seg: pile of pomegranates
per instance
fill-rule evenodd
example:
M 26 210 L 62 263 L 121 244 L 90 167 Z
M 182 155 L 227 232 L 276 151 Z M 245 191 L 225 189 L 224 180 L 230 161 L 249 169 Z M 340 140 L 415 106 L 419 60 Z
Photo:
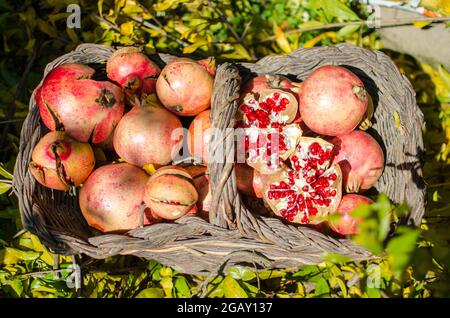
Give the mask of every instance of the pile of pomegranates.
M 79 203 L 82 214 L 91 227 L 105 233 L 122 232 L 160 222 L 171 222 L 185 215 L 197 215 L 207 220 L 212 198 L 207 165 L 218 159 L 210 157 L 208 147 L 217 131 L 212 127 L 210 110 L 215 74 L 215 63 L 213 58 L 197 61 L 187 58 L 174 58 L 162 68 L 137 48 L 123 48 L 116 51 L 106 62 L 106 81 L 96 80 L 94 74 L 101 71 L 82 64 L 62 64 L 48 73 L 36 91 L 35 97 L 43 124 L 50 130 L 35 146 L 28 169 L 39 183 L 54 190 L 67 191 L 79 188 Z M 370 98 L 361 80 L 346 68 L 328 65 L 316 69 L 300 84 L 285 77 L 267 74 L 254 77 L 242 85 L 235 122 L 236 140 L 235 169 L 238 191 L 243 195 L 259 200 L 277 216 L 288 222 L 303 224 L 318 224 L 326 221 L 329 214 L 343 215 L 338 221 L 328 225 L 333 231 L 344 235 L 357 233 L 359 220 L 349 213 L 360 204 L 369 204 L 371 200 L 359 194 L 369 189 L 376 183 L 384 168 L 384 154 L 376 139 L 357 127 L 368 128 Z

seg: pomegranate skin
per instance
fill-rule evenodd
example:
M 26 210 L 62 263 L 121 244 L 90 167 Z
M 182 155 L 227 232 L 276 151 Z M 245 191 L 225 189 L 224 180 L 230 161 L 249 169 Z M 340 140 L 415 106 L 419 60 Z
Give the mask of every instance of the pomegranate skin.
M 168 166 L 158 169 L 150 178 L 145 187 L 144 201 L 154 214 L 164 219 L 171 220 L 177 219 L 188 213 L 195 205 L 198 199 L 198 194 L 191 177 L 188 171 L 180 167 L 174 166 Z
M 153 104 L 149 104 L 145 106 L 136 106 L 131 111 L 124 115 L 115 130 L 113 141 L 114 148 L 118 155 L 128 163 L 141 167 L 147 164 L 154 164 L 158 166 L 169 164 L 174 156 L 181 148 L 183 139 L 182 132 L 182 125 L 179 119 L 164 108 Z
M 333 136 L 342 135 L 348 133 L 357 127 L 365 115 L 368 107 L 368 95 L 365 90 L 363 82 L 354 74 L 345 68 L 337 66 L 327 65 L 318 68 L 311 73 L 302 84 L 299 95 L 300 105 L 300 114 L 303 121 L 311 130 L 319 134 Z
M 262 175 L 256 170 L 246 164 L 236 163 L 235 165 L 236 181 L 238 190 L 242 193 L 246 195 L 261 198 L 263 197 L 263 189 L 264 175 Z
M 80 142 L 68 136 L 64 132 L 56 131 L 47 133 L 37 144 L 33 150 L 32 155 L 32 160 L 29 166 L 31 173 L 39 183 L 47 187 L 57 190 L 67 191 L 72 186 L 77 186 L 84 182 L 92 171 L 95 164 L 94 152 L 89 144 Z
M 195 61 L 188 58 L 177 58 L 166 65 L 158 78 L 156 85 L 156 89 L 157 95 L 162 104 L 168 109 L 179 116 L 193 116 L 198 114 L 209 107 L 213 90 L 214 78 L 204 67 Z
M 207 164 L 209 156 L 208 146 L 210 141 L 212 137 L 211 133 L 213 129 L 210 129 L 212 126 L 210 118 L 211 112 L 210 110 L 205 110 L 196 116 L 192 122 L 189 127 L 188 142 L 188 150 L 193 156 L 197 158 L 201 158 L 203 164 Z
M 124 113 L 123 94 L 120 87 L 106 81 L 97 81 L 90 79 L 94 72 L 92 68 L 83 65 L 71 64 L 57 67 L 48 74 L 36 92 L 35 98 L 38 104 L 43 123 L 51 130 L 63 130 L 70 136 L 82 142 L 100 143 L 108 138 Z
M 122 232 L 133 229 L 141 225 L 141 207 L 143 209 L 144 189 L 149 177 L 144 171 L 132 165 L 124 163 L 103 166 L 95 170 L 86 181 L 80 192 L 79 199 L 80 206 L 82 213 L 89 225 L 103 232 Z M 144 213 L 144 225 L 150 224 L 156 222 L 157 218 L 151 214 L 150 209 L 145 208 Z
M 351 193 L 364 192 L 373 186 L 379 180 L 384 168 L 384 156 L 383 151 L 375 139 L 370 135 L 362 131 L 352 131 L 350 133 L 332 138 L 330 142 L 335 146 L 333 150 L 334 156 L 333 163 L 339 163 L 343 174 L 343 186 L 347 193 Z
M 141 95 L 147 95 L 155 92 L 156 80 L 161 71 L 159 67 L 137 48 L 128 48 L 122 48 L 113 53 L 107 63 L 106 69 L 108 78 L 116 82 L 129 93 L 137 93 Z
M 340 234 L 345 235 L 352 235 L 358 233 L 358 228 L 361 221 L 359 218 L 350 215 L 352 211 L 356 209 L 359 205 L 364 204 L 371 204 L 374 202 L 368 198 L 361 195 L 353 194 L 347 194 L 343 196 L 341 201 L 335 213 L 341 214 L 341 218 L 335 222 L 329 222 L 329 225 L 332 230 Z

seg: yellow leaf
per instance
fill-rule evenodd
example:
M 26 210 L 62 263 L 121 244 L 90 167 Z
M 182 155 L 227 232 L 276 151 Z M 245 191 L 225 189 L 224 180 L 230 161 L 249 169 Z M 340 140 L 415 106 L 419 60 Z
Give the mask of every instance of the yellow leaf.
M 288 53 L 292 52 L 291 46 L 290 45 L 283 31 L 280 27 L 275 24 L 274 25 L 274 30 L 275 38 L 277 45 L 284 51 L 282 52 Z
M 160 282 L 161 286 L 162 286 L 167 298 L 168 297 L 170 298 L 172 297 L 172 293 L 173 287 L 172 277 L 163 277 Z
M 30 234 L 30 238 L 33 243 L 34 249 L 34 250 L 38 252 L 42 252 L 40 259 L 44 261 L 47 264 L 53 266 L 54 264 L 54 255 L 50 253 L 47 249 L 40 241 L 38 237 L 32 234 Z
M 132 21 L 131 21 L 121 24 L 120 29 L 121 34 L 125 36 L 129 36 L 133 33 L 133 29 L 134 25 Z
M 413 24 L 414 27 L 418 28 L 422 28 L 431 24 L 431 22 L 427 21 L 414 21 Z
M 303 46 L 305 48 L 309 48 L 313 47 L 318 43 L 324 39 L 329 38 L 334 39 L 337 37 L 336 32 L 325 32 L 304 43 Z
M 192 44 L 183 48 L 183 53 L 185 54 L 189 54 L 195 51 L 199 48 L 203 46 L 208 45 L 208 40 L 206 39 L 201 39 L 199 40 L 198 40 Z
M 143 166 L 143 168 L 147 173 L 147 174 L 151 175 L 156 172 L 156 169 L 153 164 L 147 164 Z

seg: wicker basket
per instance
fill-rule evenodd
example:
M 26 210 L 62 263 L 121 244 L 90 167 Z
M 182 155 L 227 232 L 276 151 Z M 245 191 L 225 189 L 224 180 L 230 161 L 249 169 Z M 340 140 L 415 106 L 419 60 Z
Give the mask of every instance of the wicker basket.
M 156 260 L 183 272 L 193 274 L 215 274 L 237 264 L 251 267 L 257 270 L 268 268 L 294 268 L 306 264 L 321 263 L 323 253 L 330 252 L 347 256 L 355 260 L 363 260 L 373 257 L 369 252 L 346 239 L 335 239 L 306 226 L 296 226 L 284 223 L 278 219 L 252 215 L 242 201 L 237 191 L 233 163 L 209 163 L 213 197 L 209 223 L 196 216 L 186 216 L 173 223 L 162 223 L 132 230 L 125 234 L 106 234 L 94 236 L 80 212 L 76 195 L 47 189 L 36 182 L 28 170 L 28 165 L 33 147 L 47 130 L 40 121 L 38 108 L 32 94 L 30 101 L 30 110 L 22 129 L 19 153 L 14 172 L 14 190 L 18 197 L 21 216 L 24 227 L 38 236 L 45 245 L 55 252 L 67 255 L 83 253 L 95 258 L 104 258 L 115 255 L 133 255 Z M 315 68 L 324 64 L 336 64 L 348 67 L 362 79 L 374 100 L 375 107 L 374 124 L 370 132 L 383 146 L 386 156 L 386 169 L 375 187 L 380 192 L 384 192 L 396 203 L 406 200 L 411 207 L 411 213 L 404 221 L 412 225 L 418 225 L 424 212 L 426 191 L 422 176 L 422 162 L 423 144 L 421 131 L 423 124 L 423 116 L 416 104 L 414 93 L 410 84 L 385 54 L 348 45 L 298 50 L 289 55 L 267 57 L 254 64 L 237 64 L 225 63 L 219 66 L 216 75 L 212 105 L 212 121 L 214 127 L 224 129 L 233 127 L 241 79 L 253 73 L 260 74 L 267 73 L 287 75 L 302 80 Z M 46 65 L 45 74 L 57 66 L 64 63 L 101 64 L 114 52 L 115 48 L 91 44 L 86 44 Z M 214 155 L 218 150 L 217 144 L 225 144 L 224 156 L 234 153 L 234 136 L 230 135 L 215 136 L 209 151 Z M 161 66 L 174 57 L 161 54 L 150 57 Z M 394 117 L 395 112 L 400 117 L 401 125 L 396 127 Z

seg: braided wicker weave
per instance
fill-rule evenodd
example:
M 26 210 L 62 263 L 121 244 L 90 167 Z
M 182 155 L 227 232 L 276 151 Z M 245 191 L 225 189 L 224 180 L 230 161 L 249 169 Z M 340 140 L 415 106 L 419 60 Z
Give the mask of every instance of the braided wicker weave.
M 268 268 L 293 268 L 306 264 L 321 263 L 323 253 L 330 252 L 347 256 L 355 260 L 363 260 L 373 257 L 369 252 L 346 239 L 335 239 L 308 227 L 288 225 L 277 219 L 252 215 L 243 203 L 237 191 L 233 162 L 209 163 L 213 197 L 209 223 L 195 216 L 186 216 L 173 223 L 162 223 L 132 230 L 123 235 L 113 234 L 94 235 L 81 214 L 76 195 L 47 189 L 36 182 L 28 170 L 28 165 L 33 147 L 47 131 L 40 121 L 38 108 L 32 95 L 30 102 L 30 111 L 23 125 L 19 152 L 14 173 L 14 190 L 19 200 L 19 206 L 24 227 L 39 237 L 43 243 L 55 252 L 68 255 L 83 253 L 95 258 L 104 258 L 115 255 L 133 255 L 156 260 L 183 272 L 193 274 L 208 274 L 217 273 L 237 264 L 259 269 Z M 315 67 L 325 64 L 337 64 L 349 67 L 363 80 L 373 98 L 376 109 L 371 132 L 383 146 L 386 154 L 386 168 L 376 187 L 379 192 L 383 191 L 395 202 L 407 201 L 412 208 L 407 223 L 418 226 L 425 209 L 425 188 L 423 180 L 421 155 L 423 148 L 421 130 L 423 123 L 423 117 L 415 102 L 414 93 L 409 82 L 399 72 L 387 56 L 380 52 L 374 52 L 348 45 L 298 50 L 287 56 L 276 56 L 264 58 L 255 64 L 235 64 L 225 63 L 219 66 L 216 74 L 212 108 L 213 127 L 224 129 L 233 127 L 241 79 L 252 73 L 267 73 L 288 75 L 303 80 Z M 114 52 L 114 48 L 90 44 L 85 44 L 47 65 L 45 74 L 60 64 L 69 63 L 95 64 L 102 63 Z M 219 150 L 219 145 L 225 145 L 224 157 L 234 154 L 234 134 L 215 135 L 209 153 L 215 155 Z M 161 66 L 174 57 L 161 54 L 150 57 Z M 396 128 L 394 118 L 395 112 L 400 118 L 402 125 Z

